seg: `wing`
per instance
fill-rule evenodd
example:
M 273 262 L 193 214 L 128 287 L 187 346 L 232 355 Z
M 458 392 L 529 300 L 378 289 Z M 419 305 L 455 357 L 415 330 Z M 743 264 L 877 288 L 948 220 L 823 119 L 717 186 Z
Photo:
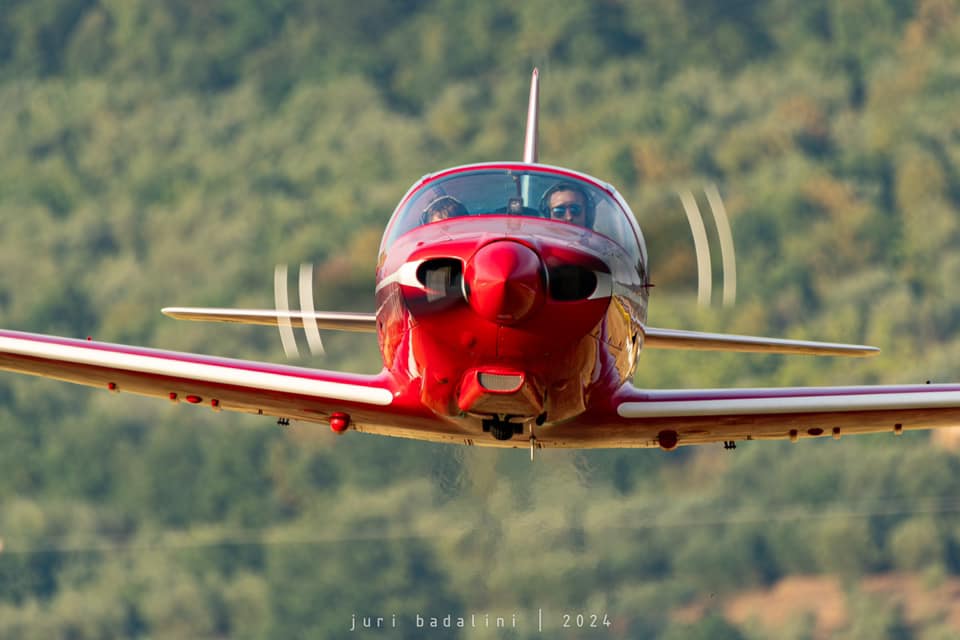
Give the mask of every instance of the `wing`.
M 288 321 L 292 327 L 303 328 L 305 321 L 316 323 L 317 328 L 322 329 L 361 332 L 376 332 L 376 315 L 371 313 L 282 311 L 258 309 L 167 307 L 161 310 L 164 314 L 176 319 L 211 322 L 220 322 L 274 326 Z
M 790 354 L 864 357 L 878 354 L 880 350 L 872 346 L 782 339 L 752 336 L 710 333 L 649 327 L 643 327 L 644 339 L 644 347 L 652 349 L 697 350 Z
M 906 430 L 960 426 L 960 384 L 925 385 L 683 390 L 640 390 L 628 385 L 616 393 L 608 407 L 573 423 L 542 428 L 537 437 L 542 446 L 573 447 L 660 447 L 671 450 L 674 446 L 745 440 L 789 439 L 795 441 L 805 438 L 887 432 L 899 435 Z
M 0 369 L 62 380 L 118 392 L 127 392 L 226 410 L 315 422 L 329 422 L 332 413 L 343 412 L 349 416 L 349 429 L 439 441 L 464 442 L 462 430 L 425 409 L 387 374 L 360 375 L 169 351 L 0 330 Z

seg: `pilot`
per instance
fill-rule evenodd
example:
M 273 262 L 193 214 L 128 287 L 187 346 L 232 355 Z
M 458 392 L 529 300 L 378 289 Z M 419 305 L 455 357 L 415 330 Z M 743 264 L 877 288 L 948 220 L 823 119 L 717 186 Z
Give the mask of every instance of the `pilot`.
M 465 216 L 468 213 L 466 208 L 460 200 L 448 195 L 437 197 L 428 205 L 421 214 L 421 224 L 426 224 L 436 222 L 450 218 Z
M 592 230 L 595 214 L 593 204 L 588 194 L 582 186 L 569 182 L 560 182 L 546 191 L 542 197 L 540 209 L 543 216 L 552 219 L 572 223 Z

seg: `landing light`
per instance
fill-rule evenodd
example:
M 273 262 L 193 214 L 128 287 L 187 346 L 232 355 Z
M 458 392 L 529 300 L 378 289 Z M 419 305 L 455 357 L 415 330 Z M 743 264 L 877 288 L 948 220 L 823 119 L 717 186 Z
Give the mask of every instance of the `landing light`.
M 523 382 L 523 375 L 515 374 L 501 374 L 481 372 L 478 375 L 478 380 L 481 386 L 488 390 L 498 392 L 512 392 L 518 390 Z

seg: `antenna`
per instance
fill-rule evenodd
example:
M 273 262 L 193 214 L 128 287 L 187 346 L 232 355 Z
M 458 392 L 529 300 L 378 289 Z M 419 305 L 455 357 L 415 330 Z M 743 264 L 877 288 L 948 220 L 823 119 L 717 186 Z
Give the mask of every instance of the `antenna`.
M 538 121 L 539 99 L 539 69 L 535 67 L 532 73 L 525 138 L 523 158 L 523 163 L 536 163 L 538 160 Z

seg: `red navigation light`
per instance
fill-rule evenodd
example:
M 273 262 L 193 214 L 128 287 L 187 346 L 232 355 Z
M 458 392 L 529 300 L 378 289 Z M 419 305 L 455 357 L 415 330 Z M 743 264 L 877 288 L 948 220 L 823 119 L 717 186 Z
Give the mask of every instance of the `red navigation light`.
M 330 417 L 330 425 L 331 429 L 334 433 L 341 434 L 345 432 L 349 426 L 350 422 L 350 415 L 343 412 L 334 412 Z

